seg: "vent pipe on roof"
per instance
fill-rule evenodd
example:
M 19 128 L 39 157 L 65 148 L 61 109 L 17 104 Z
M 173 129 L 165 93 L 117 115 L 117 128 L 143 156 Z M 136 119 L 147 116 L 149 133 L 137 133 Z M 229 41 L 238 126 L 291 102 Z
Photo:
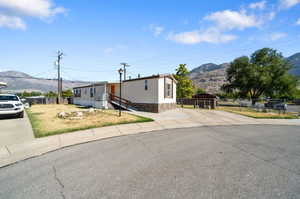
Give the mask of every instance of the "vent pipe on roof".
M 142 75 L 138 74 L 138 78 L 142 77 L 140 76 Z
M 131 76 L 129 76 L 129 80 L 131 80 Z

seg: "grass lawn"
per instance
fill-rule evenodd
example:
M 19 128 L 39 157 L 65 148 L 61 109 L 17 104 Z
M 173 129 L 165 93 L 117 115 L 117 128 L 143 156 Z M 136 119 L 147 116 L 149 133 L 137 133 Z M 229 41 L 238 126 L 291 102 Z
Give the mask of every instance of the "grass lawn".
M 225 107 L 220 106 L 216 109 L 219 110 L 220 110 L 238 114 L 254 118 L 259 119 L 298 119 L 299 117 L 294 113 L 279 114 L 277 111 L 269 112 L 259 112 L 250 108 L 244 107 Z
M 118 111 L 114 110 L 97 110 L 96 112 L 84 114 L 83 119 L 74 119 L 68 118 L 64 119 L 57 117 L 58 113 L 63 112 L 68 112 L 79 111 L 83 112 L 89 110 L 73 105 L 58 105 L 33 105 L 31 108 L 27 109 L 27 113 L 31 122 L 35 136 L 36 137 L 41 137 L 81 130 L 100 127 L 121 124 L 135 123 L 142 122 L 148 122 L 153 121 L 152 119 L 134 115 L 123 112 L 122 117 L 118 117 Z

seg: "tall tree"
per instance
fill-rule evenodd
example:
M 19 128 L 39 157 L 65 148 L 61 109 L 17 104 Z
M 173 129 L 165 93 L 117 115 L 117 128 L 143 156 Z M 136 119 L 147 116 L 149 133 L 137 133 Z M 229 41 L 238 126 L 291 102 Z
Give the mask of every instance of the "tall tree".
M 227 71 L 227 79 L 228 83 L 221 88 L 228 93 L 233 92 L 237 92 L 240 98 L 246 98 L 248 95 L 252 101 L 253 106 L 261 96 L 271 97 L 284 95 L 288 95 L 294 92 L 296 88 L 297 84 L 297 79 L 293 76 L 288 73 L 288 72 L 291 67 L 289 64 L 280 53 L 273 49 L 267 48 L 263 48 L 253 53 L 250 58 L 246 56 L 235 59 L 230 65 Z
M 73 96 L 73 93 L 71 89 L 67 89 L 69 90 L 62 91 L 62 97 L 64 98 L 68 98 Z
M 178 68 L 176 70 L 176 74 L 174 75 L 177 81 L 177 98 L 191 98 L 194 92 L 194 87 L 192 82 L 189 78 L 188 76 L 189 72 L 187 68 L 186 69 L 186 64 L 180 64 Z
M 195 90 L 195 94 L 205 94 L 206 93 L 205 89 L 201 88 L 196 88 Z

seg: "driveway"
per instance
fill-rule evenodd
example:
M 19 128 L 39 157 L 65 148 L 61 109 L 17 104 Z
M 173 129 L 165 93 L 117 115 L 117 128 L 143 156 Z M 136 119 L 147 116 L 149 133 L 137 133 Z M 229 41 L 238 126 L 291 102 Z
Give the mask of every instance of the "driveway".
M 141 198 L 145 199 L 162 198 L 183 199 L 202 198 L 206 199 L 213 198 L 222 198 L 226 199 L 239 198 L 249 199 L 256 198 L 272 199 L 283 198 L 300 198 L 300 132 L 298 126 L 260 125 L 245 125 L 239 126 L 202 127 L 167 130 L 135 135 L 118 137 L 75 146 L 50 153 L 39 157 L 26 160 L 0 169 L 0 198 L 29 198 L 33 199 L 48 198 L 89 198 L 122 199 Z
M 7 119 L 0 119 L 0 147 L 8 145 L 16 144 L 26 142 L 34 139 L 34 138 L 30 122 L 26 114 L 25 113 L 24 118 L 20 119 L 13 119 L 15 118 Z

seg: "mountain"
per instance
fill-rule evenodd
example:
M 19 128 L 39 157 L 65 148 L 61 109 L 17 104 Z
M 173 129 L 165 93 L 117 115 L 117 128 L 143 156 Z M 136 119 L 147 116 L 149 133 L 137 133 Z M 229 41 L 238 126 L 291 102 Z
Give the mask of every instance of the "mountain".
M 297 53 L 287 58 L 287 61 L 293 65 L 293 67 L 290 71 L 290 73 L 296 75 L 296 76 L 300 76 L 300 53 Z
M 8 86 L 8 87 L 3 90 L 15 92 L 30 91 L 37 91 L 42 92 L 57 91 L 57 80 L 53 79 L 36 78 L 29 75 L 25 73 L 17 71 L 7 71 L 3 72 L 0 72 L 0 81 L 2 82 L 6 82 Z M 68 89 L 70 89 L 77 86 L 80 86 L 88 84 L 90 82 L 79 81 L 75 81 L 63 80 L 63 90 Z
M 193 82 L 196 87 L 204 88 L 202 89 L 206 90 L 206 92 L 214 94 L 218 93 L 221 87 L 226 81 L 226 70 L 229 66 L 229 63 L 220 64 L 220 65 L 215 64 L 211 63 L 207 63 L 209 64 L 204 64 L 190 71 L 189 77 Z
M 207 63 L 209 64 L 204 64 L 191 70 L 189 76 L 190 78 L 193 82 L 196 87 L 199 87 L 204 89 L 209 93 L 215 94 L 219 92 L 221 87 L 225 82 L 226 84 L 226 70 L 229 66 L 231 64 L 227 63 L 221 64 L 220 65 L 212 63 Z M 293 67 L 290 71 L 291 74 L 298 76 L 300 76 L 300 53 L 297 53 L 285 59 L 290 63 L 291 63 Z

